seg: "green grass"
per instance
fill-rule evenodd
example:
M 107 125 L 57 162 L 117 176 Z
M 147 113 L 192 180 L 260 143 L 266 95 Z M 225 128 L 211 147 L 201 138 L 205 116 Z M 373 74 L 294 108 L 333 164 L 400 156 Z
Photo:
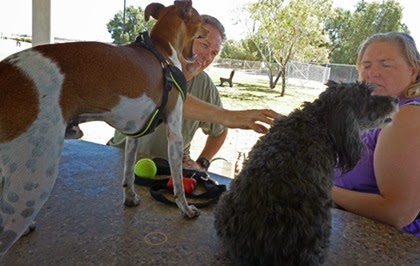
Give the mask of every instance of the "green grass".
M 320 89 L 302 88 L 294 86 L 290 86 L 286 87 L 285 95 L 281 98 L 280 93 L 280 84 L 274 89 L 270 89 L 267 81 L 255 80 L 251 79 L 235 81 L 234 78 L 233 87 L 226 86 L 218 87 L 225 108 L 230 109 L 254 109 L 269 108 L 286 115 L 296 108 L 300 107 L 304 101 L 313 101 L 321 91 Z M 217 81 L 218 78 L 212 77 L 215 84 L 219 84 Z
M 280 85 L 274 89 L 269 88 L 268 80 L 254 75 L 246 75 L 238 72 L 233 79 L 233 88 L 226 86 L 223 87 L 217 86 L 222 98 L 223 106 L 227 109 L 233 110 L 256 109 L 263 109 L 267 108 L 272 109 L 281 114 L 286 115 L 290 113 L 293 109 L 299 108 L 304 101 L 313 101 L 319 94 L 322 90 L 293 86 L 287 87 L 284 96 L 280 98 Z M 217 154 L 216 157 L 224 158 L 229 161 L 230 168 L 234 163 L 237 157 L 239 151 L 244 152 L 249 152 L 252 147 L 261 135 L 251 130 L 230 129 L 227 138 L 221 149 Z M 191 145 L 191 155 L 194 159 L 199 156 L 205 144 L 206 138 L 202 131 L 198 130 Z M 227 76 L 231 70 L 213 68 L 208 73 L 216 85 L 220 84 L 219 78 Z M 229 176 L 219 169 L 224 165 L 225 161 L 219 160 L 212 164 L 211 171 Z

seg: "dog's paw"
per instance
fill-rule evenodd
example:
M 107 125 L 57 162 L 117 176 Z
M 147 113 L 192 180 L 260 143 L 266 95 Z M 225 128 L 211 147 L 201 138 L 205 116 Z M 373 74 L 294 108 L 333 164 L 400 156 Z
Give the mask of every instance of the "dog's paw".
M 194 206 L 192 205 L 188 205 L 190 206 L 187 206 L 186 210 L 181 210 L 181 212 L 184 217 L 189 219 L 197 217 L 200 215 L 200 211 Z
M 135 195 L 131 197 L 126 197 L 124 203 L 127 207 L 134 207 L 139 205 L 140 203 L 140 199 L 138 195 Z

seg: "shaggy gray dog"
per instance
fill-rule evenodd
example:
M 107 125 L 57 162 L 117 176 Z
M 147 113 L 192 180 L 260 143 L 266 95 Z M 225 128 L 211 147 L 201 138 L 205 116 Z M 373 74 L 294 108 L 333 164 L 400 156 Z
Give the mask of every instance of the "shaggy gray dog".
M 398 105 L 398 98 L 383 96 L 370 96 L 373 88 L 364 83 L 337 83 L 329 80 L 326 90 L 313 103 L 305 102 L 302 109 L 295 110 L 287 118 L 276 120 L 268 133 L 260 138 L 251 151 L 248 160 L 240 174 L 232 181 L 230 190 L 223 195 L 215 211 L 215 226 L 217 233 L 235 264 L 242 265 L 318 265 L 324 262 L 328 250 L 331 224 L 330 208 L 333 204 L 329 194 L 332 187 L 333 171 L 336 166 L 347 172 L 357 163 L 364 146 L 360 138 L 360 132 L 367 129 L 380 127 L 389 122 Z

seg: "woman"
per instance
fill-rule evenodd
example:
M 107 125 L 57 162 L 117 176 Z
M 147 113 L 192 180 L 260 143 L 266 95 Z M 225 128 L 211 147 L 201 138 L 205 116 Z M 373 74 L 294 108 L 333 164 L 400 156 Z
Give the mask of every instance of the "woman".
M 400 111 L 394 116 L 392 125 L 381 129 L 370 130 L 362 135 L 366 144 L 366 148 L 360 161 L 353 170 L 344 174 L 336 173 L 332 193 L 332 197 L 336 204 L 349 211 L 393 226 L 404 231 L 420 237 L 420 110 L 420 56 L 412 37 L 405 33 L 397 32 L 391 32 L 372 35 L 361 47 L 356 64 L 361 79 L 377 86 L 372 94 L 398 96 L 400 100 Z

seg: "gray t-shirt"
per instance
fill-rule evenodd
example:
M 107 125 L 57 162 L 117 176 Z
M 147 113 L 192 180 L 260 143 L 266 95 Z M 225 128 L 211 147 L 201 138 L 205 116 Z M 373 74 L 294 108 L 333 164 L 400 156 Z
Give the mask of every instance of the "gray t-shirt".
M 163 123 L 156 128 L 154 132 L 140 138 L 140 143 L 137 151 L 141 157 L 159 157 L 168 159 L 167 146 L 166 128 Z M 207 73 L 202 72 L 195 77 L 191 79 L 188 83 L 187 89 L 188 95 L 192 95 L 206 102 L 222 107 L 222 104 L 218 90 Z M 223 132 L 224 128 L 222 125 L 208 122 L 204 122 L 186 119 L 183 119 L 182 133 L 184 141 L 184 156 L 190 155 L 189 154 L 190 145 L 196 131 L 200 128 L 202 129 L 204 134 L 212 136 L 218 136 Z M 124 148 L 125 142 L 125 135 L 117 131 L 116 131 L 113 139 L 110 140 L 108 144 L 117 147 Z

